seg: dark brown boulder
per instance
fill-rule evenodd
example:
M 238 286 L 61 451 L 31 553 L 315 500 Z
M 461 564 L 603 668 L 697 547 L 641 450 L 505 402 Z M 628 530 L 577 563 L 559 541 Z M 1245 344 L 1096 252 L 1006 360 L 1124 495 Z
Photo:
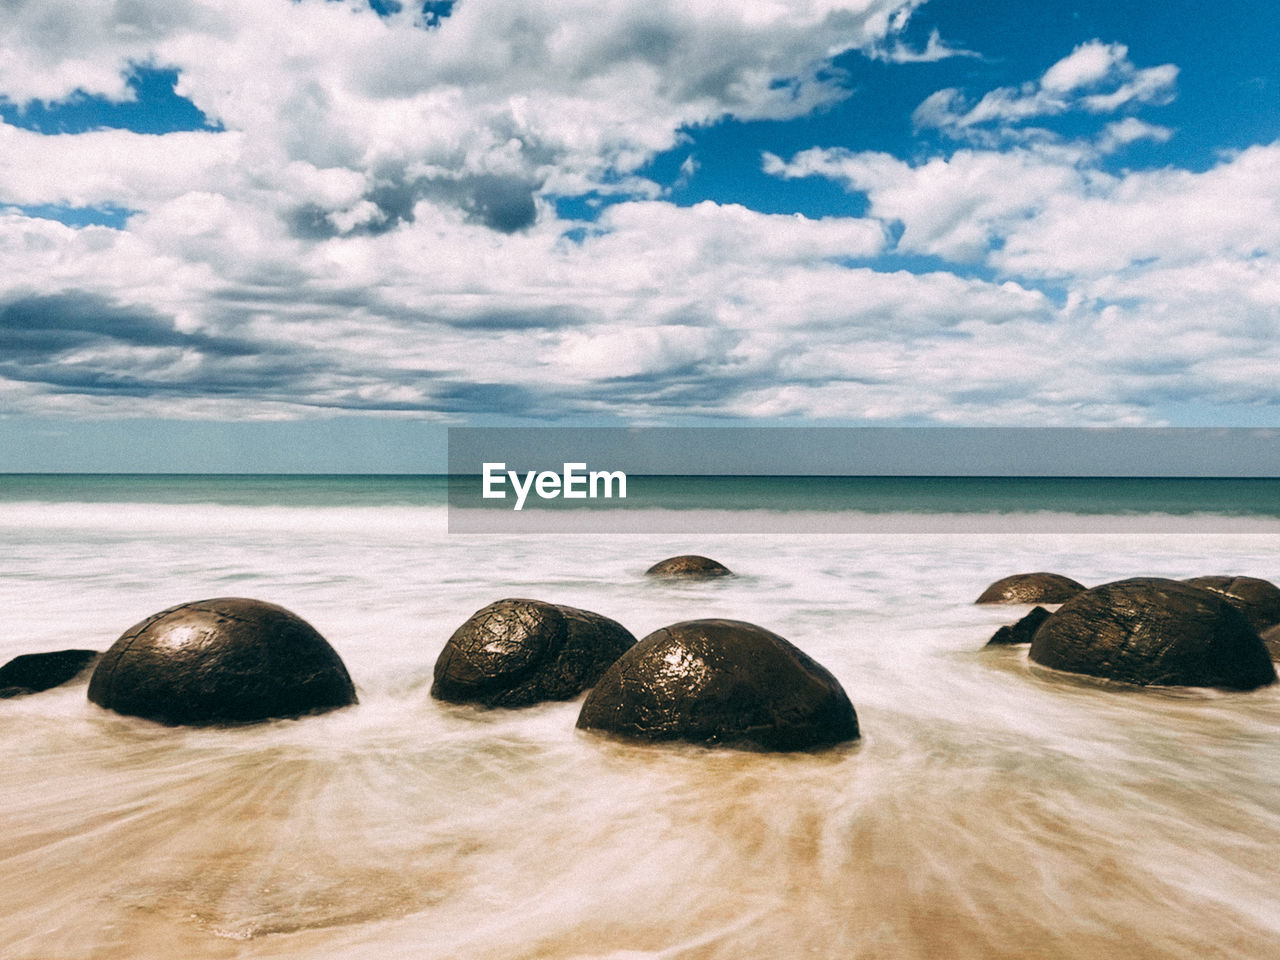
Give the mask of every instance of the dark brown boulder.
M 1276 681 L 1276 674 L 1264 644 L 1242 614 L 1219 594 L 1185 583 L 1158 578 L 1140 577 L 1094 587 L 1067 601 L 1038 629 L 1031 644 L 1030 660 L 1060 670 L 1141 685 L 1173 685 L 1251 689 Z
M 99 655 L 97 651 L 76 649 L 52 652 L 20 655 L 0 666 L 0 698 L 14 697 L 44 691 L 66 683 L 85 671 Z
M 594 684 L 604 671 L 635 643 L 635 637 L 617 622 L 593 612 L 529 599 L 502 599 L 477 611 L 453 633 L 436 661 L 431 696 L 441 700 L 497 707 L 518 707 L 545 701 L 572 699 Z
M 1061 603 L 1085 589 L 1083 585 L 1065 576 L 1044 572 L 1035 572 L 1008 576 L 996 581 L 986 588 L 975 602 L 981 604 Z
M 733 575 L 731 570 L 715 560 L 700 555 L 680 555 L 663 560 L 653 565 L 645 572 L 646 576 L 658 578 L 683 579 L 709 579 Z
M 1220 593 L 1243 613 L 1257 631 L 1262 631 L 1269 627 L 1280 623 L 1280 588 L 1266 579 L 1238 576 L 1202 576 L 1188 579 L 1184 582 Z
M 1044 607 L 1036 606 L 1025 616 L 1012 625 L 1000 627 L 988 642 L 987 646 L 998 645 L 1013 645 L 1031 642 L 1036 631 L 1043 622 L 1049 618 L 1051 614 Z
M 712 745 L 739 746 L 770 750 L 797 750 L 828 746 L 858 739 L 859 731 L 856 713 L 841 685 L 828 671 L 782 637 L 753 624 L 731 620 L 709 619 L 678 623 L 655 631 L 640 641 L 607 670 L 585 700 L 576 726 L 648 742 L 676 740 Z
M 240 724 L 323 712 L 357 703 L 354 687 L 339 655 L 309 623 L 278 605 L 246 598 L 218 598 L 181 604 L 155 614 L 127 630 L 102 657 L 91 678 L 87 695 L 92 702 L 120 713 L 171 724 L 192 725 Z

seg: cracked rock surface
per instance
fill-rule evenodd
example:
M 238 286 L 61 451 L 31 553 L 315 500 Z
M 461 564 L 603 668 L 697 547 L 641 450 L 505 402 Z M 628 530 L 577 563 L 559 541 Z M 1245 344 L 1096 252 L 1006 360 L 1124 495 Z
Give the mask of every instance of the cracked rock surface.
M 1135 684 L 1213 687 L 1248 690 L 1276 681 L 1276 674 L 1264 643 L 1243 615 L 1221 595 L 1183 582 L 1151 577 L 1139 577 L 1096 586 L 1067 601 L 1040 626 L 1030 648 L 1030 660 L 1055 669 Z
M 986 588 L 975 602 L 981 604 L 1061 603 L 1084 590 L 1084 586 L 1073 579 L 1057 574 L 1045 572 L 1034 572 L 1013 575 L 999 579 Z
M 735 620 L 707 619 L 676 623 L 648 635 L 611 666 L 585 700 L 576 726 L 635 739 L 654 741 L 678 740 L 711 745 L 743 746 L 769 750 L 797 750 L 834 745 L 859 738 L 857 716 L 843 688 L 830 672 L 782 637 L 756 625 Z
M 240 724 L 323 712 L 357 703 L 355 689 L 340 656 L 310 624 L 282 607 L 259 600 L 242 598 L 219 598 L 185 603 L 163 610 L 131 627 L 103 654 L 90 680 L 88 696 L 92 702 L 120 713 L 177 725 Z
M 545 701 L 572 699 L 594 684 L 604 671 L 635 643 L 635 636 L 615 621 L 593 612 L 531 599 L 511 598 L 494 602 L 476 612 L 453 633 L 436 661 L 431 696 L 444 701 L 499 707 L 519 707 Z

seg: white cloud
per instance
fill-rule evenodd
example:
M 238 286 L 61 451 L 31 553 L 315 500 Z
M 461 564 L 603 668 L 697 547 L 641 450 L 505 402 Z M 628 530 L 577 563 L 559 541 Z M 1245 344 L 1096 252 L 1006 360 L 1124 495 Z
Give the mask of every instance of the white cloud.
M 1071 54 L 1051 66 L 1038 80 L 1015 87 L 1001 87 L 984 94 L 975 104 L 956 88 L 939 90 L 922 102 L 912 116 L 916 128 L 936 128 L 958 139 L 972 139 L 983 142 L 992 137 L 1016 135 L 1018 126 L 1033 118 L 1054 116 L 1077 110 L 1095 113 L 1110 113 L 1130 104 L 1165 104 L 1173 98 L 1178 70 L 1172 63 L 1138 70 L 1129 59 L 1127 46 L 1095 40 L 1079 45 Z
M 1108 125 L 1094 145 L 1028 141 L 1012 151 L 969 149 L 914 165 L 883 154 L 814 150 L 766 163 L 779 176 L 828 176 L 869 197 L 868 217 L 800 218 L 711 203 L 680 209 L 636 173 L 686 127 L 719 118 L 797 117 L 848 92 L 821 71 L 835 53 L 854 48 L 900 61 L 954 54 L 939 40 L 912 54 L 893 44 L 917 0 L 775 3 L 464 0 L 437 29 L 415 27 L 411 11 L 383 20 L 354 2 L 8 2 L 0 28 L 0 93 L 16 101 L 86 93 L 124 98 L 131 63 L 177 68 L 179 90 L 224 130 L 150 136 L 116 130 L 52 136 L 0 125 L 0 331 L 22 346 L 0 357 L 0 389 L 10 410 L 61 416 L 289 417 L 352 410 L 441 418 L 486 411 L 550 416 L 595 411 L 649 418 L 699 413 L 986 422 L 1086 423 L 1149 420 L 1144 391 L 1255 402 L 1275 389 L 1263 373 L 1277 358 L 1279 147 L 1254 148 L 1208 171 L 1105 175 L 1095 167 L 1099 152 L 1170 132 L 1128 116 Z M 948 129 L 1008 132 L 1047 110 L 1106 110 L 1169 96 L 1173 68 L 1136 69 L 1122 47 L 1084 45 L 1027 87 L 992 92 L 975 104 L 943 90 L 916 114 Z M 124 230 L 70 227 L 17 212 L 15 206 L 114 204 L 137 211 Z M 563 236 L 548 196 L 593 191 L 623 195 L 575 242 Z M 886 252 L 939 257 L 936 273 L 879 272 L 864 265 Z M 1251 359 L 1233 382 L 1231 360 L 1243 343 Z
M 943 41 L 939 29 L 933 28 L 923 49 L 915 50 L 898 40 L 888 47 L 877 50 L 874 54 L 876 58 L 892 63 L 931 63 L 955 57 L 981 58 L 979 53 L 965 49 L 953 47 Z

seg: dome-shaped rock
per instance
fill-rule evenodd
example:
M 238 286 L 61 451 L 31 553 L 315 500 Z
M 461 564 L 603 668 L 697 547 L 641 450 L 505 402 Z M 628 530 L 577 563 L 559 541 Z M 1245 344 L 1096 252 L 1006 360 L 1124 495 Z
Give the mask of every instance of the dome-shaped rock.
M 984 590 L 975 602 L 981 604 L 1062 603 L 1085 589 L 1083 585 L 1072 579 L 1058 574 L 1043 572 L 1009 575 L 994 582 Z
M 677 579 L 708 579 L 733 575 L 732 571 L 717 561 L 703 556 L 695 555 L 681 555 L 668 558 L 653 565 L 644 574 L 649 577 Z
M 1261 631 L 1280 623 L 1280 587 L 1265 579 L 1240 576 L 1203 576 L 1188 579 L 1184 582 L 1220 593 L 1243 613 L 1257 631 Z
M 93 702 L 117 712 L 172 724 L 201 725 L 247 723 L 327 711 L 355 703 L 357 699 L 350 677 L 339 655 L 309 623 L 278 605 L 246 598 L 218 598 L 181 604 L 155 614 L 127 630 L 101 658 L 91 678 L 87 697 Z
M 1239 611 L 1218 594 L 1185 583 L 1158 578 L 1141 577 L 1105 584 L 1088 590 L 1065 602 L 1036 632 L 1030 650 L 1030 658 L 1037 663 L 1060 670 L 1141 685 L 1177 685 L 1250 689 L 1276 681 L 1276 674 L 1262 640 Z
M 1280 625 L 1276 625 L 1262 632 L 1260 636 L 1267 648 L 1273 660 L 1280 659 Z
M 827 746 L 858 739 L 859 729 L 855 711 L 839 682 L 823 667 L 780 636 L 758 626 L 735 620 L 708 619 L 683 622 L 659 629 L 638 642 L 607 671 L 584 701 L 577 727 L 648 741 L 679 740 L 697 743 L 746 746 L 774 750 L 793 750 Z
M 97 650 L 69 649 L 60 651 L 19 655 L 0 667 L 0 698 L 14 697 L 43 691 L 66 683 L 85 671 L 98 655 Z
M 497 601 L 476 612 L 453 633 L 436 661 L 431 696 L 445 701 L 475 703 L 493 707 L 517 707 L 550 700 L 570 700 L 595 683 L 603 672 L 636 641 L 634 636 L 617 622 L 593 612 L 535 600 L 514 598 Z

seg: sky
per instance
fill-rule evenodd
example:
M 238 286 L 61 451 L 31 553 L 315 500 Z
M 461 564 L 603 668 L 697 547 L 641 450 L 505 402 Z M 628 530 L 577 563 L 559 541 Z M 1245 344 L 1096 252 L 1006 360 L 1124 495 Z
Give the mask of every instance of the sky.
M 449 426 L 1280 426 L 1280 6 L 1269 1 L 1027 0 L 465 0 L 423 3 L 359 0 L 0 0 L 0 470 L 88 470 L 398 472 L 434 469 Z

